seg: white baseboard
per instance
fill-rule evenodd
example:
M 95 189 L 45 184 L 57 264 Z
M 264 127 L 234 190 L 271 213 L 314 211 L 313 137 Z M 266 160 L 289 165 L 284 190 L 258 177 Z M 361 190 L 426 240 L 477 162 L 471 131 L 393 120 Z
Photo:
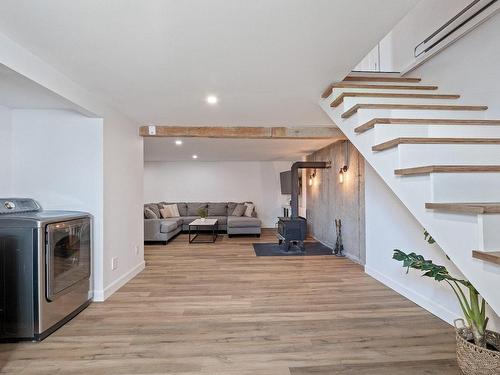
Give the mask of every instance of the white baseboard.
M 98 302 L 103 302 L 113 294 L 124 285 L 132 279 L 137 275 L 144 270 L 145 266 L 145 261 L 143 261 L 137 265 L 128 272 L 113 282 L 103 290 L 94 290 L 94 294 L 93 301 Z
M 376 270 L 365 265 L 365 272 L 369 275 L 395 291 L 441 319 L 452 325 L 454 320 L 462 317 L 457 315 L 443 306 L 425 296 L 414 291 L 408 288 L 399 282 L 387 277 Z

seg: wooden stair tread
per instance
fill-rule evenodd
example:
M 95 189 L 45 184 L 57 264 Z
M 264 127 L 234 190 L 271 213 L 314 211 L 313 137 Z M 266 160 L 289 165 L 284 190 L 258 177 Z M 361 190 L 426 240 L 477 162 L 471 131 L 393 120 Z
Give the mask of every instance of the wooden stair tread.
M 362 84 L 347 82 L 338 82 L 328 86 L 322 94 L 322 98 L 326 98 L 329 97 L 335 88 L 350 88 L 369 89 L 402 90 L 437 90 L 439 86 L 419 85 L 392 85 L 386 84 L 382 85 L 372 84 Z
M 372 92 L 374 93 L 364 92 L 344 92 L 339 95 L 330 105 L 330 107 L 336 107 L 342 103 L 346 97 L 368 97 L 391 98 L 397 98 L 420 99 L 456 99 L 460 98 L 460 95 L 450 94 L 432 94 L 410 93 L 380 93 Z
M 359 109 L 376 109 L 399 110 L 432 110 L 465 111 L 483 111 L 489 108 L 486 106 L 456 105 L 428 104 L 370 104 L 357 104 L 352 107 L 341 115 L 342 118 L 348 118 L 355 114 Z
M 500 172 L 500 165 L 431 165 L 427 166 L 399 169 L 395 170 L 395 175 L 404 176 L 417 175 L 435 173 L 463 173 Z
M 421 118 L 423 119 L 403 118 L 375 118 L 355 128 L 355 133 L 362 133 L 368 130 L 373 129 L 375 125 L 380 124 L 422 125 L 467 125 L 490 126 L 496 126 L 500 125 L 500 120 L 469 119 L 435 119 L 433 118 L 429 119 Z
M 396 82 L 419 83 L 421 80 L 421 78 L 403 77 L 397 77 L 379 76 L 375 74 L 373 75 L 349 75 L 344 78 L 344 82 L 348 81 L 349 82 L 355 81 L 362 82 Z
M 389 141 L 378 144 L 372 147 L 372 151 L 383 151 L 397 146 L 401 144 L 500 144 L 500 138 L 441 138 L 419 137 L 399 137 L 401 138 L 396 138 Z
M 493 263 L 500 265 L 500 251 L 496 251 L 490 252 L 485 251 L 473 250 L 472 254 L 473 258 L 479 259 L 485 261 Z
M 490 202 L 488 203 L 426 203 L 425 206 L 426 209 L 430 209 L 444 211 L 462 213 L 479 214 L 496 213 L 500 213 L 500 202 Z

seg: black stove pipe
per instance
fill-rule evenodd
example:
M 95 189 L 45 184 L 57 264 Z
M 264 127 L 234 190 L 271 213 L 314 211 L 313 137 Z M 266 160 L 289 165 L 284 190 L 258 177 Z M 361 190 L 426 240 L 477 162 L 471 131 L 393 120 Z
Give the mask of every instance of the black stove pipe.
M 299 186 L 298 169 L 302 168 L 317 169 L 323 169 L 331 167 L 331 162 L 302 161 L 300 162 L 296 162 L 292 165 L 291 170 L 291 218 L 298 218 L 298 200 Z

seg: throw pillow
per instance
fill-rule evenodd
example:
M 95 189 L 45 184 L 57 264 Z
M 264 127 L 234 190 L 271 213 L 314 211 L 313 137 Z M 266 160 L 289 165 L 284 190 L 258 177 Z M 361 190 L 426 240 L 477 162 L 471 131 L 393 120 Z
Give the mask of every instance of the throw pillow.
M 239 217 L 243 216 L 247 208 L 244 204 L 237 204 L 234 210 L 231 215 L 232 216 L 239 216 Z
M 170 205 L 164 205 L 160 210 L 160 211 L 162 218 L 167 218 L 180 217 L 179 212 L 176 204 L 172 204 Z
M 158 217 L 151 209 L 147 208 L 145 208 L 144 211 L 144 217 L 147 219 L 158 219 Z
M 161 207 L 162 206 L 154 203 L 149 203 L 151 204 L 145 204 L 145 206 L 144 207 L 149 209 L 155 213 L 156 217 L 159 218 L 161 217 L 159 210 Z
M 233 202 L 228 202 L 227 212 L 227 216 L 231 216 L 233 212 L 237 205 L 237 203 Z
M 254 204 L 246 203 L 245 202 L 246 209 L 244 215 L 244 216 L 248 217 L 252 217 L 253 212 L 255 207 Z
M 173 216 L 171 217 L 180 217 L 179 208 L 178 210 L 178 206 L 177 204 L 174 204 L 170 205 L 172 212 Z
M 164 205 L 162 209 L 161 207 L 160 210 L 161 218 L 170 218 L 171 213 L 170 209 L 165 207 Z

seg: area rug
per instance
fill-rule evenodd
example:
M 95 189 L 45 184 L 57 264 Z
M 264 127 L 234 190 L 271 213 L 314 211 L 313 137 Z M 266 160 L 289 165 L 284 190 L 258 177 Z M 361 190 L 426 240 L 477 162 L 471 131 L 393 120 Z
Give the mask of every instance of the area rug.
M 328 255 L 332 255 L 332 249 L 318 242 L 305 242 L 305 252 L 301 252 L 297 247 L 292 245 L 287 253 L 285 248 L 276 243 L 253 243 L 253 245 L 256 256 L 311 256 Z

